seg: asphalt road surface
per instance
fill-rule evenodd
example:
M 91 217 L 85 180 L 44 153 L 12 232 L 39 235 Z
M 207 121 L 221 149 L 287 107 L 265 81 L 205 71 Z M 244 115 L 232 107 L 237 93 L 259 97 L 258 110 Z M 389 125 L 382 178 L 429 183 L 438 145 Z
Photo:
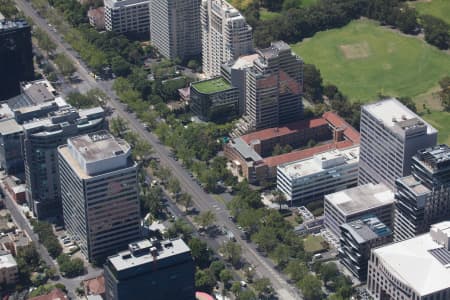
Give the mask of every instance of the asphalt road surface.
M 97 81 L 90 76 L 89 71 L 82 61 L 79 61 L 74 52 L 62 39 L 59 34 L 49 27 L 46 20 L 37 15 L 29 3 L 23 0 L 15 0 L 19 8 L 28 16 L 32 18 L 36 25 L 43 29 L 58 46 L 57 52 L 63 52 L 73 61 L 76 68 L 78 76 L 88 85 L 92 88 L 98 88 L 104 92 L 110 98 L 109 105 L 115 109 L 116 114 L 128 121 L 129 127 L 150 143 L 153 147 L 155 153 L 159 158 L 161 164 L 171 169 L 173 176 L 179 180 L 182 190 L 190 194 L 196 207 L 198 208 L 200 212 L 210 210 L 215 212 L 217 223 L 226 227 L 233 233 L 237 241 L 242 247 L 242 257 L 249 263 L 255 266 L 256 272 L 259 276 L 263 276 L 269 278 L 280 299 L 303 299 L 301 293 L 294 287 L 288 283 L 285 276 L 276 271 L 272 262 L 259 254 L 253 245 L 245 241 L 240 238 L 240 232 L 229 218 L 229 213 L 223 204 L 217 201 L 208 194 L 204 192 L 198 184 L 192 179 L 184 168 L 176 161 L 170 157 L 167 148 L 160 144 L 158 138 L 153 134 L 145 130 L 140 121 L 136 118 L 134 114 L 127 113 L 124 106 L 118 101 L 112 87 L 112 82 L 101 81 Z

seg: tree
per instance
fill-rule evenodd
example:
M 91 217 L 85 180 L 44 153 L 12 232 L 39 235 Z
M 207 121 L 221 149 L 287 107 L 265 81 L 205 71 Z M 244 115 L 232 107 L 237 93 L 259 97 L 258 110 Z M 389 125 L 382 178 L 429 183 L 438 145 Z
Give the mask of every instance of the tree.
M 67 254 L 61 254 L 57 259 L 61 273 L 65 276 L 71 278 L 81 275 L 84 273 L 84 265 L 83 261 L 79 258 L 75 258 L 71 259 Z
M 42 29 L 38 28 L 36 28 L 35 32 L 36 40 L 37 38 L 39 48 L 40 48 L 45 51 L 48 56 L 50 54 L 48 53 L 54 52 L 56 49 L 56 44 L 50 38 Z
M 67 77 L 72 75 L 76 70 L 76 69 L 73 63 L 72 62 L 65 54 L 61 53 L 55 57 L 54 61 L 63 75 Z
M 312 64 L 305 64 L 303 74 L 304 93 L 307 98 L 312 101 L 317 102 L 322 102 L 322 98 L 323 88 L 322 82 L 323 82 L 320 71 Z
M 317 300 L 322 298 L 322 285 L 321 281 L 311 274 L 307 274 L 298 284 L 306 300 Z
M 429 15 L 423 15 L 421 19 L 425 34 L 425 40 L 429 43 L 439 48 L 440 49 L 445 50 L 450 47 L 450 26 L 442 20 L 433 16 Z
M 259 231 L 252 236 L 252 240 L 257 244 L 258 244 L 258 248 L 267 253 L 271 252 L 278 244 L 279 242 L 276 236 L 277 236 L 276 230 L 274 228 L 267 226 L 263 226 Z
M 211 292 L 213 288 L 216 283 L 214 279 L 214 277 L 208 269 L 203 270 L 199 269 L 198 268 L 195 274 L 195 286 L 197 290 L 209 293 Z
M 199 215 L 195 217 L 195 221 L 201 226 L 206 229 L 212 225 L 215 222 L 216 218 L 215 214 L 211 211 L 210 210 L 203 212 Z
M 281 212 L 282 206 L 282 205 L 287 203 L 286 195 L 281 191 L 277 189 L 278 190 L 273 191 L 273 195 L 274 199 L 273 201 L 279 205 L 279 209 Z
M 185 221 L 181 219 L 177 219 L 168 229 L 165 235 L 168 238 L 175 238 L 181 236 L 182 239 L 186 242 L 190 241 L 192 236 L 193 229 L 192 226 Z
M 272 289 L 271 283 L 269 279 L 265 277 L 263 277 L 256 280 L 255 281 L 253 285 L 253 286 L 258 294 L 258 298 L 261 298 L 262 296 L 271 294 L 273 291 L 273 287 Z
M 450 76 L 447 76 L 445 77 L 439 81 L 439 83 L 441 87 L 441 92 L 440 90 L 439 95 L 442 105 L 446 111 L 450 111 Z
M 298 282 L 309 272 L 307 267 L 303 261 L 297 259 L 295 260 L 291 260 L 288 264 L 286 268 L 284 270 L 289 276 L 292 281 L 297 282 Z
M 220 276 L 220 272 L 225 269 L 225 266 L 223 262 L 219 260 L 215 260 L 217 261 L 214 261 L 210 264 L 209 269 L 211 270 L 217 280 Z
M 207 246 L 206 243 L 197 238 L 193 237 L 195 238 L 190 239 L 188 243 L 194 261 L 198 267 L 203 268 L 207 267 L 210 261 L 210 255 L 211 255 L 210 251 Z M 220 271 L 218 270 L 219 266 L 215 265 L 211 266 L 210 264 L 210 268 L 215 276 L 218 277 Z
M 272 256 L 275 260 L 277 264 L 281 267 L 285 266 L 288 261 L 289 261 L 290 255 L 290 250 L 288 246 L 283 244 L 279 244 L 274 250 L 272 253 Z
M 236 298 L 239 300 L 256 300 L 258 299 L 252 290 L 248 289 L 241 291 L 238 297 Z
M 169 191 L 176 195 L 177 194 L 181 191 L 180 183 L 179 182 L 176 178 L 172 177 L 171 177 L 168 182 L 168 183 L 167 187 Z
M 193 201 L 191 195 L 190 195 L 186 193 L 183 193 L 179 196 L 178 201 L 179 203 L 184 206 L 185 210 L 188 210 L 193 205 Z
M 131 72 L 131 67 L 129 63 L 123 58 L 120 56 L 116 56 L 112 58 L 111 63 L 111 68 L 113 72 L 116 76 L 121 76 L 125 77 L 129 75 Z
M 117 118 L 112 118 L 109 123 L 110 130 L 113 135 L 118 137 L 123 138 L 123 137 L 125 133 L 128 129 L 128 126 L 127 121 L 120 117 L 115 117 Z
M 242 249 L 240 245 L 235 242 L 231 241 L 229 241 L 224 243 L 220 250 L 224 256 L 225 260 L 226 260 L 232 263 L 232 265 L 236 266 L 239 264 L 241 257 L 242 253 Z
M 232 283 L 230 290 L 236 297 L 240 294 L 242 289 L 241 288 L 240 282 L 235 281 L 235 282 Z
M 333 280 L 334 282 L 335 277 L 339 275 L 339 272 L 337 267 L 335 263 L 324 263 L 326 264 L 322 264 L 320 268 L 320 275 L 322 279 L 325 283 L 328 281 Z
M 222 269 L 219 275 L 220 281 L 222 281 L 226 287 L 227 286 L 228 286 L 230 281 L 234 278 L 233 277 L 232 272 L 228 269 Z

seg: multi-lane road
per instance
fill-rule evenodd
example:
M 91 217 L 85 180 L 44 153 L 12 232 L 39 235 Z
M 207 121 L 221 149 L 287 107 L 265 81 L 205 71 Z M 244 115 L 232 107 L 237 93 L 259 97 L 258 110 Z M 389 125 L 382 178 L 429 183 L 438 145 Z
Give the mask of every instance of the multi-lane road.
M 79 78 L 83 80 L 84 84 L 92 88 L 98 88 L 104 92 L 110 98 L 109 105 L 115 109 L 116 114 L 128 121 L 129 127 L 152 145 L 155 155 L 159 157 L 161 164 L 171 169 L 173 176 L 178 179 L 183 190 L 192 196 L 193 202 L 200 212 L 210 210 L 215 212 L 217 223 L 226 227 L 233 233 L 237 241 L 242 247 L 243 252 L 242 256 L 249 263 L 255 266 L 256 273 L 269 278 L 280 299 L 302 299 L 302 296 L 298 290 L 289 284 L 284 276 L 276 271 L 272 262 L 258 254 L 254 245 L 248 243 L 240 238 L 240 232 L 229 218 L 229 214 L 224 204 L 217 201 L 210 195 L 204 192 L 200 186 L 191 178 L 186 170 L 176 161 L 170 157 L 169 150 L 159 143 L 158 138 L 150 132 L 148 132 L 134 114 L 127 113 L 124 106 L 118 101 L 112 87 L 112 82 L 97 81 L 89 75 L 89 70 L 82 61 L 78 60 L 76 53 L 63 40 L 60 35 L 49 26 L 46 20 L 41 17 L 34 11 L 29 2 L 22 0 L 16 0 L 19 9 L 32 19 L 36 25 L 46 32 L 57 45 L 57 52 L 63 52 L 74 62 Z

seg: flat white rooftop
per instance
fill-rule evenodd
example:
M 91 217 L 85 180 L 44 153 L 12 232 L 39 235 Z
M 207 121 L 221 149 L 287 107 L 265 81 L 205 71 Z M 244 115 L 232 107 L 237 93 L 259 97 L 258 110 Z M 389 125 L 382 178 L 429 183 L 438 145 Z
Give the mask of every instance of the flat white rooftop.
M 433 249 L 439 249 L 443 246 L 432 240 L 430 233 L 429 233 L 407 240 L 382 247 L 373 250 L 378 256 L 384 266 L 401 281 L 418 292 L 421 295 L 427 295 L 439 291 L 450 288 L 450 267 L 443 264 L 432 254 Z
M 363 106 L 363 108 L 380 121 L 387 127 L 392 127 L 397 126 L 399 122 L 403 122 L 409 120 L 416 119 L 422 123 L 427 126 L 427 132 L 428 134 L 437 132 L 437 130 L 405 106 L 395 98 L 389 98 L 372 104 L 368 104 Z
M 17 265 L 17 264 L 14 258 L 11 254 L 7 254 L 5 255 L 1 255 L 0 258 L 0 269 L 7 268 L 16 267 Z
M 233 69 L 245 69 L 253 66 L 256 59 L 259 58 L 259 54 L 256 53 L 256 54 L 247 55 L 239 57 L 234 63 L 232 66 Z
M 314 155 L 313 157 L 289 163 L 284 164 L 278 167 L 279 170 L 292 179 L 294 179 L 302 177 L 321 172 L 328 169 L 343 165 L 357 164 L 359 160 L 359 146 L 360 145 L 340 150 L 336 149 Z
M 325 195 L 325 200 L 338 209 L 343 215 L 351 215 L 371 209 L 384 206 L 389 205 L 394 203 L 394 193 L 385 185 L 381 183 L 376 185 L 371 183 L 367 184 L 344 190 L 331 194 Z

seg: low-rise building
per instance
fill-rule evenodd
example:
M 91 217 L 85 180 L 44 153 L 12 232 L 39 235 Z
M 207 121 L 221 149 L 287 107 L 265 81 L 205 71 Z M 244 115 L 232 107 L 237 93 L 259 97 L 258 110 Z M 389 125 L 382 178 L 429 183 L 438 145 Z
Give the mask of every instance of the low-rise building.
M 6 254 L 0 255 L 0 284 L 4 284 L 9 285 L 17 283 L 19 279 L 18 274 L 18 267 L 16 262 L 14 258 L 10 253 Z
M 279 165 L 313 157 L 314 155 L 335 149 L 344 149 L 359 144 L 359 133 L 343 119 L 333 112 L 326 112 L 319 118 L 299 121 L 280 127 L 266 129 L 241 136 L 230 140 L 224 147 L 224 154 L 232 163 L 233 167 L 237 169 L 241 175 L 251 183 L 255 183 L 276 178 L 277 168 Z M 283 147 L 289 145 L 293 148 L 305 147 L 311 140 L 321 143 L 317 146 L 301 150 L 295 150 L 291 152 L 279 155 L 271 156 L 275 146 L 278 145 Z
M 340 150 L 336 149 L 314 155 L 313 157 L 278 166 L 277 171 L 277 188 L 285 194 L 287 200 L 300 205 L 304 205 L 311 201 L 318 200 L 322 200 L 324 195 L 328 194 L 356 186 L 358 179 L 359 146 L 355 146 Z
M 423 300 L 446 299 L 450 299 L 450 250 L 449 246 L 450 236 L 450 222 L 446 221 L 431 226 L 430 232 L 410 239 L 377 248 L 373 250 L 369 261 L 367 281 L 368 291 L 374 299 L 383 299 L 400 300 L 404 299 Z
M 54 288 L 50 293 L 36 297 L 28 298 L 30 300 L 67 300 L 69 299 L 67 295 L 60 289 L 58 288 Z
M 113 31 L 119 33 L 129 34 L 130 33 L 135 34 L 150 33 L 150 0 L 104 0 L 105 12 L 105 27 L 107 31 Z
M 376 217 L 369 215 L 360 219 L 341 225 L 341 233 L 339 255 L 341 263 L 355 276 L 361 281 L 367 281 L 368 261 L 370 258 L 370 251 L 374 248 L 392 242 L 393 238 L 391 230 Z
M 96 8 L 92 8 L 88 11 L 87 15 L 91 26 L 98 30 L 102 30 L 105 29 L 105 8 L 103 7 L 100 7 Z
M 344 190 L 331 194 L 325 195 L 324 210 L 324 225 L 338 240 L 341 236 L 341 231 L 340 226 L 345 223 L 348 223 L 370 214 L 375 216 L 388 227 L 392 228 L 393 224 L 394 206 L 394 193 L 384 184 L 373 185 L 372 183 Z
M 194 280 L 195 268 L 189 247 L 180 239 L 161 241 L 155 241 L 144 240 L 130 244 L 128 251 L 121 252 L 116 255 L 109 257 L 104 267 L 104 272 L 106 287 L 106 300 L 148 300 L 151 293 L 151 300 L 165 300 L 169 299 L 188 300 L 195 299 L 195 285 Z
M 238 89 L 232 86 L 221 77 L 197 82 L 191 84 L 190 99 L 191 111 L 202 120 L 206 121 L 213 120 L 221 120 L 226 121 L 234 118 L 239 115 L 239 98 Z

